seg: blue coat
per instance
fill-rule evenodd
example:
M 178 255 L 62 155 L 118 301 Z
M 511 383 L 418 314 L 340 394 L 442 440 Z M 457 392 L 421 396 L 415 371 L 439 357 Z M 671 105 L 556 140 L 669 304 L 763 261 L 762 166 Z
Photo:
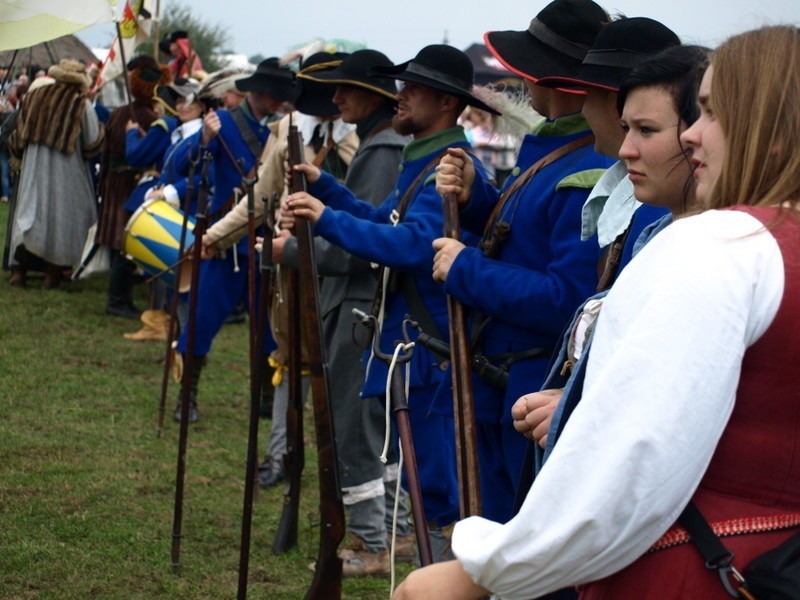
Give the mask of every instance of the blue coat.
M 591 143 L 560 158 L 542 169 L 518 189 L 503 206 L 499 216 L 511 225 L 509 235 L 495 258 L 488 258 L 477 248 L 467 247 L 459 253 L 447 275 L 445 290 L 464 304 L 477 310 L 482 317 L 492 317 L 479 337 L 479 349 L 486 356 L 521 352 L 534 348 L 553 348 L 557 343 L 560 332 L 580 302 L 594 291 L 597 284 L 597 266 L 600 252 L 595 238 L 583 244 L 580 239 L 582 206 L 592 187 L 602 173 L 613 161 L 594 152 Z M 473 376 L 477 420 L 488 424 L 511 423 L 510 408 L 520 395 L 539 389 L 545 374 L 547 358 L 521 360 L 510 365 L 507 390 L 498 390 Z M 516 166 L 505 184 L 506 189 L 530 166 L 561 146 L 591 133 L 585 120 L 578 114 L 545 122 L 536 134 L 524 137 Z M 478 181 L 473 186 L 470 202 L 461 212 L 462 227 L 480 234 L 501 194 L 491 185 Z M 436 405 L 437 410 L 452 410 L 449 386 L 445 393 L 441 390 Z
M 213 158 L 211 168 L 213 172 L 213 189 L 210 199 L 209 216 L 214 215 L 214 220 L 224 216 L 220 211 L 233 195 L 234 188 L 241 187 L 242 174 L 246 174 L 254 167 L 257 157 L 252 154 L 241 134 L 230 112 L 226 110 L 220 110 L 216 112 L 221 122 L 221 128 L 218 136 L 211 140 L 205 150 L 209 152 Z M 187 176 L 190 158 L 196 158 L 200 152 L 201 129 L 176 150 L 173 158 L 176 170 L 182 176 Z M 255 134 L 262 148 L 266 143 L 270 132 L 267 126 L 258 122 L 250 111 L 246 100 L 239 108 L 244 115 L 248 124 Z M 237 244 L 237 251 L 241 254 L 247 254 L 247 236 Z
M 174 117 L 164 117 L 153 122 L 145 134 L 141 135 L 137 129 L 131 129 L 126 132 L 125 154 L 126 160 L 131 166 L 141 169 L 152 168 L 160 173 L 162 169 L 164 156 L 171 144 L 171 133 L 180 125 L 180 121 Z M 126 210 L 133 212 L 143 203 L 144 197 L 148 190 L 160 183 L 160 177 L 150 176 L 146 173 L 139 182 L 129 197 L 125 206 Z
M 461 128 L 457 127 L 408 144 L 404 150 L 395 189 L 378 209 L 368 203 L 358 200 L 345 188 L 337 184 L 331 176 L 325 174 L 308 191 L 328 205 L 315 227 L 315 233 L 344 248 L 354 255 L 401 272 L 412 279 L 426 308 L 446 341 L 448 333 L 446 298 L 443 288 L 431 278 L 434 250 L 431 243 L 443 234 L 442 200 L 435 188 L 434 175 L 435 159 L 448 147 L 470 148 Z M 390 354 L 394 348 L 394 341 L 402 338 L 401 324 L 406 314 L 411 311 L 403 292 L 388 293 L 381 339 L 381 349 Z M 436 366 L 438 360 L 425 348 L 416 345 L 411 363 L 410 388 L 434 385 L 442 380 L 444 372 Z M 376 360 L 371 363 L 362 392 L 364 397 L 383 396 L 388 370 L 384 364 Z M 391 225 L 390 216 L 408 189 L 424 168 L 429 171 L 418 188 L 402 221 L 395 226 Z M 479 179 L 483 182 L 484 171 L 479 165 Z

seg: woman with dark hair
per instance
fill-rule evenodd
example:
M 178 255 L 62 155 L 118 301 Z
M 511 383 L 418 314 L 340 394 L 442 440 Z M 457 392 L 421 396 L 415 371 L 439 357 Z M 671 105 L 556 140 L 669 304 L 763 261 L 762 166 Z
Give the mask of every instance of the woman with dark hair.
M 620 157 L 626 165 L 633 186 L 636 199 L 645 204 L 667 208 L 671 212 L 645 228 L 634 247 L 634 254 L 656 235 L 695 204 L 694 182 L 691 176 L 691 150 L 680 142 L 680 134 L 698 119 L 697 93 L 701 78 L 708 64 L 709 49 L 697 46 L 677 46 L 669 49 L 643 62 L 632 71 L 620 88 L 618 106 L 625 138 L 620 149 Z M 604 291 L 589 299 L 581 308 L 567 331 L 552 369 L 541 391 L 522 396 L 512 409 L 516 429 L 539 444 L 541 448 L 537 457 L 537 469 L 547 459 L 570 414 L 580 400 L 594 325 L 608 291 Z

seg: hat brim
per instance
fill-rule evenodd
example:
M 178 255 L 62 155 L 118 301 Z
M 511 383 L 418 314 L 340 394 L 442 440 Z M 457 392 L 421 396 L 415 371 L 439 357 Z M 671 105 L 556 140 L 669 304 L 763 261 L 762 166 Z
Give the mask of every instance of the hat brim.
M 622 69 L 614 67 L 606 67 L 598 65 L 593 65 L 582 69 L 578 74 L 572 77 L 550 77 L 542 78 L 536 84 L 543 87 L 563 89 L 565 87 L 569 87 L 585 89 L 590 88 L 617 92 L 620 86 L 630 71 L 630 69 Z
M 413 83 L 434 89 L 457 97 L 467 102 L 468 105 L 481 109 L 495 115 L 501 115 L 498 111 L 464 90 L 458 87 L 449 84 L 444 81 L 407 71 L 406 68 L 411 61 L 408 61 L 394 67 L 374 67 L 370 70 L 370 74 L 384 75 L 392 77 L 396 80 Z
M 533 37 L 528 31 L 494 31 L 484 33 L 484 42 L 488 50 L 506 69 L 523 78 L 536 83 L 541 79 L 548 77 L 568 77 L 579 70 L 581 66 L 581 61 L 566 56 Z M 559 87 L 559 91 L 572 94 L 584 94 L 582 90 Z
M 383 96 L 395 102 L 397 94 L 374 84 L 365 79 L 355 79 L 352 74 L 345 73 L 338 67 L 336 68 L 310 72 L 308 73 L 299 73 L 297 78 L 313 81 L 324 84 L 333 85 L 347 85 L 361 88 L 366 90 Z

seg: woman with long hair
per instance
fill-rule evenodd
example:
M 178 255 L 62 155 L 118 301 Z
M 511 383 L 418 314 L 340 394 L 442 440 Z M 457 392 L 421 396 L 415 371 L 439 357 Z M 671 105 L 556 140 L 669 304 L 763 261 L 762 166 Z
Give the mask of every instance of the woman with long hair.
M 710 210 L 678 220 L 646 246 L 621 275 L 605 301 L 597 324 L 581 400 L 528 494 L 520 513 L 505 526 L 474 517 L 456 525 L 452 545 L 458 560 L 416 571 L 396 594 L 398 598 L 481 598 L 489 590 L 503 598 L 532 598 L 569 585 L 578 585 L 583 599 L 729 598 L 716 572 L 705 567 L 702 557 L 674 525 L 691 500 L 716 532 L 726 532 L 725 546 L 734 553 L 733 565 L 741 571 L 753 558 L 775 547 L 795 533 L 800 523 L 800 452 L 795 441 L 800 422 L 800 375 L 797 370 L 800 327 L 795 316 L 800 305 L 800 151 L 794 143 L 800 133 L 800 29 L 790 26 L 764 28 L 731 38 L 715 52 L 700 88 L 700 119 L 680 137 L 692 149 L 697 202 Z

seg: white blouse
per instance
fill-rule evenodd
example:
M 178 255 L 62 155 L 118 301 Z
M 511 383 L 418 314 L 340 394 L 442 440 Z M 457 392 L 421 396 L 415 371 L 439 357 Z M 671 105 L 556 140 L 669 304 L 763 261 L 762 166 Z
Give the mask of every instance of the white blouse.
M 767 329 L 779 308 L 784 286 L 783 260 L 776 241 L 757 220 L 741 211 L 711 211 L 677 221 L 651 241 L 622 273 L 603 304 L 588 364 L 583 399 L 572 415 L 550 457 L 532 487 L 519 514 L 505 526 L 475 516 L 456 524 L 452 550 L 473 579 L 503 599 L 525 599 L 613 574 L 636 560 L 673 524 L 699 484 L 732 411 L 743 354 Z

